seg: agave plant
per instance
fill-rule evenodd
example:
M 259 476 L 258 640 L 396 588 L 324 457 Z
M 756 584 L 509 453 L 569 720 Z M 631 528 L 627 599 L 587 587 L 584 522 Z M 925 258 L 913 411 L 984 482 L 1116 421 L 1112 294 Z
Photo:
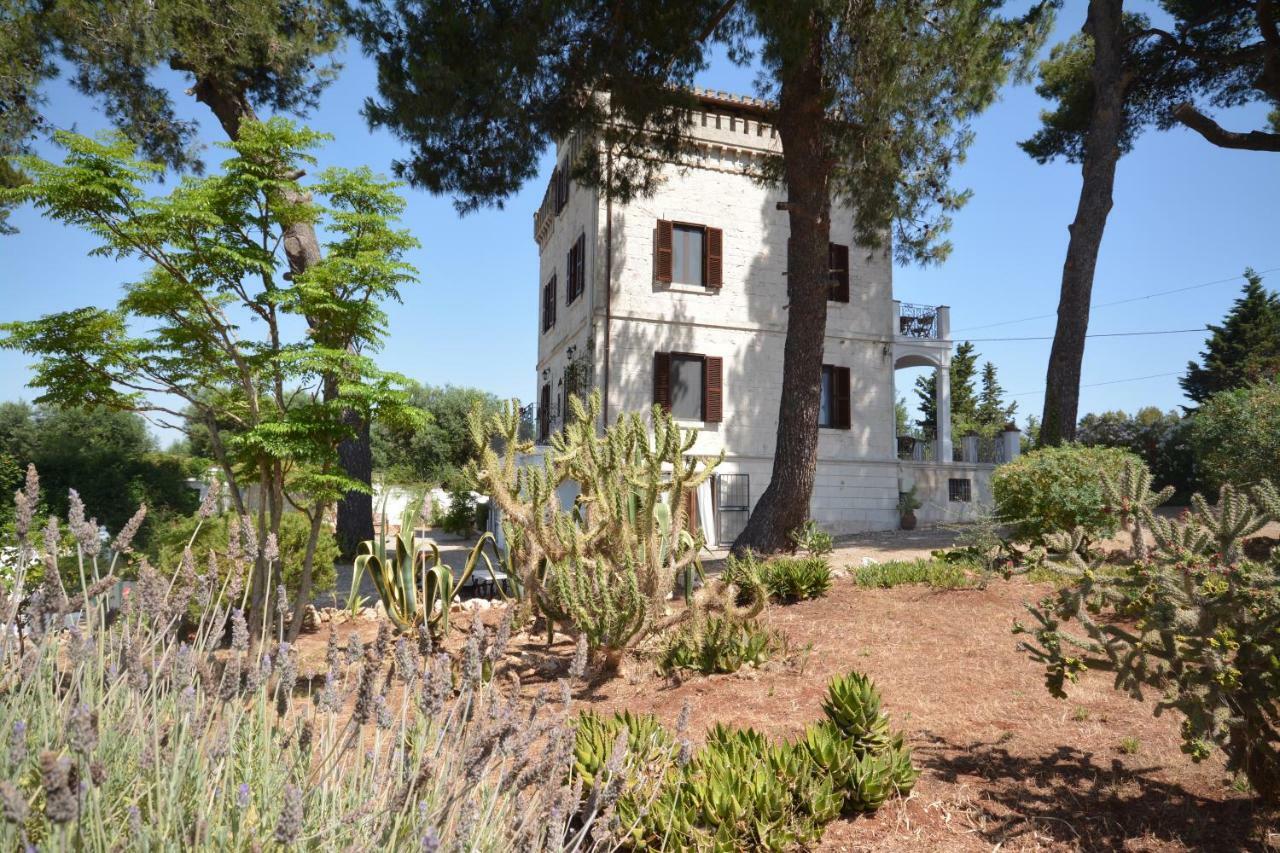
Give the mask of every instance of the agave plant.
M 493 535 L 485 532 L 471 551 L 460 575 L 455 578 L 451 568 L 441 560 L 439 548 L 432 539 L 414 537 L 413 532 L 422 505 L 422 501 L 410 501 L 402 516 L 398 532 L 390 535 L 385 519 L 378 539 L 361 542 L 354 564 L 353 590 L 364 572 L 369 572 L 390 619 L 403 631 L 428 630 L 437 636 L 448 631 L 450 605 L 462 587 L 466 585 L 479 561 L 483 558 L 492 572 L 492 563 L 482 551 Z

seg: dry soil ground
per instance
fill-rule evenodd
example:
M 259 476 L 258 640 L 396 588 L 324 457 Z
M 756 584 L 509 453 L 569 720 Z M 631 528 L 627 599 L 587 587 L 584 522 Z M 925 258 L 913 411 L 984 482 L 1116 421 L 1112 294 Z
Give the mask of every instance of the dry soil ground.
M 1177 715 L 1153 717 L 1150 703 L 1137 703 L 1114 691 L 1106 674 L 1086 674 L 1063 701 L 1052 698 L 1043 685 L 1043 672 L 1018 647 L 1010 626 L 1024 613 L 1023 604 L 1051 592 L 1051 586 L 1018 580 L 991 583 L 986 589 L 936 590 L 921 586 L 863 590 L 845 576 L 823 599 L 767 609 L 763 620 L 784 632 L 798 655 L 791 665 L 677 682 L 657 675 L 646 661 L 633 661 L 627 674 L 578 693 L 581 706 L 652 712 L 671 725 L 687 702 L 695 734 L 718 720 L 790 737 L 821 715 L 820 702 L 828 678 L 855 669 L 873 676 L 896 726 L 905 731 L 922 772 L 914 793 L 869 817 L 838 821 L 828 828 L 820 849 L 849 851 L 1108 850 L 1145 851 L 1266 849 L 1250 798 L 1235 788 L 1219 757 L 1197 765 L 1180 752 Z M 831 561 L 837 567 L 860 565 L 864 559 L 916 558 L 948 543 L 946 531 L 867 535 L 843 542 Z M 510 665 L 530 691 L 566 670 L 574 648 L 567 636 L 548 647 L 543 637 L 516 637 Z M 471 615 L 460 614 L 449 645 L 460 645 Z M 371 622 L 339 624 L 340 635 L 355 629 L 372 637 Z M 312 656 L 322 659 L 324 634 L 311 635 Z

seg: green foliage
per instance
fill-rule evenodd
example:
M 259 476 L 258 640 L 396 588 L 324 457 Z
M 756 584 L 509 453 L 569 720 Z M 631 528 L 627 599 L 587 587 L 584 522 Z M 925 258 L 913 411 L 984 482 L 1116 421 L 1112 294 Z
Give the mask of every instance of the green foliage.
M 751 729 L 733 729 L 717 723 L 707 734 L 705 745 L 694 753 L 684 741 L 679 749 L 652 718 L 621 714 L 609 719 L 588 712 L 579 717 L 575 773 L 589 792 L 585 813 L 590 815 L 603 799 L 614 797 L 623 846 L 639 849 L 676 849 L 705 851 L 786 850 L 812 846 L 821 838 L 825 826 L 842 814 L 874 811 L 893 795 L 907 795 L 918 776 L 901 735 L 891 730 L 874 685 L 863 676 L 853 673 L 830 683 L 824 707 L 828 719 L 809 726 L 801 739 L 778 743 Z M 601 769 L 609 766 L 627 782 L 599 797 Z M 648 786 L 637 786 L 623 771 L 632 768 L 648 768 Z M 625 745 L 628 751 L 620 762 L 616 751 Z
M 1209 325 L 1210 335 L 1199 364 L 1191 361 L 1180 383 L 1187 396 L 1201 405 L 1219 392 L 1240 388 L 1256 382 L 1273 381 L 1280 377 L 1280 297 L 1263 286 L 1261 277 L 1250 268 L 1244 272 L 1246 283 L 1221 325 Z
M 1154 509 L 1168 500 L 1173 494 L 1173 487 L 1167 487 L 1155 493 L 1151 489 L 1153 478 L 1151 472 L 1141 465 L 1129 462 L 1118 477 L 1113 477 L 1108 473 L 1104 473 L 1102 479 L 1104 504 L 1108 511 L 1115 514 L 1120 522 L 1131 535 L 1134 560 L 1145 560 L 1147 552 L 1144 531 L 1144 520 L 1151 516 Z
M 765 594 L 783 603 L 789 603 L 823 596 L 829 591 L 832 581 L 829 563 L 822 557 L 792 558 L 785 557 L 764 561 L 748 550 L 743 556 L 730 555 L 721 577 L 724 582 L 732 585 L 739 591 L 738 604 L 745 605 L 753 601 L 758 594 Z
M 981 435 L 993 435 L 1003 430 L 1006 425 L 1014 421 L 1018 403 L 1005 401 L 1005 392 L 998 379 L 996 366 L 992 362 L 988 361 L 983 364 L 981 375 L 981 387 L 975 412 L 976 431 Z
M 366 571 L 373 581 L 389 618 L 401 631 L 426 632 L 442 637 L 449 629 L 450 606 L 460 590 L 467 582 L 480 559 L 493 566 L 483 549 L 493 535 L 486 533 L 473 547 L 459 576 L 455 578 L 451 568 L 441 561 L 439 548 L 433 540 L 415 537 L 414 532 L 422 507 L 411 500 L 406 506 L 397 531 L 392 534 L 385 519 L 378 538 L 361 543 L 354 561 L 352 589 L 358 588 L 360 579 Z
M 68 509 L 68 491 L 74 487 L 87 506 L 101 508 L 98 521 L 113 533 L 118 532 L 139 504 L 146 504 L 151 512 L 135 541 L 145 545 L 155 528 L 168 514 L 190 515 L 200 502 L 197 492 L 187 486 L 186 479 L 200 474 L 185 457 L 159 451 L 142 418 L 133 413 L 100 409 L 0 403 L 0 453 L 6 454 L 24 470 L 31 463 L 40 471 L 47 511 L 65 519 Z M 7 488 L 2 494 L 11 495 L 14 488 Z
M 809 519 L 799 528 L 790 532 L 789 537 L 798 550 L 803 550 L 813 557 L 823 557 L 833 552 L 833 541 L 831 535 L 820 527 L 815 520 Z
M 182 417 L 206 431 L 239 514 L 244 514 L 245 481 L 254 481 L 274 521 L 282 516 L 286 497 L 318 517 L 341 495 L 367 488 L 343 472 L 337 445 L 355 435 L 354 421 L 413 419 L 396 376 L 379 370 L 366 353 L 376 349 L 386 322 L 382 302 L 396 299 L 415 271 L 402 258 L 417 242 L 395 225 L 404 205 L 393 185 L 364 169 L 325 169 L 305 194 L 296 179 L 315 161 L 309 151 L 326 138 L 281 119 L 242 123 L 218 174 L 183 181 L 165 195 L 150 194 L 147 185 L 164 171 L 160 164 L 137 160 L 133 146 L 118 136 L 94 140 L 68 133 L 56 134 L 67 155 L 61 164 L 28 157 L 21 161 L 33 182 L 2 193 L 35 204 L 51 218 L 82 228 L 99 239 L 99 254 L 141 260 L 149 266 L 114 307 L 86 307 L 0 327 L 0 345 L 36 356 L 34 386 L 44 389 L 39 401 Z M 287 231 L 303 222 L 327 235 L 324 259 L 292 274 L 279 251 Z M 267 610 L 266 565 L 260 558 L 254 572 L 253 621 Z M 262 552 L 270 530 L 263 532 L 255 552 Z M 173 397 L 186 403 L 185 411 L 174 411 Z
M 906 492 L 899 492 L 899 496 L 897 504 L 897 509 L 900 515 L 906 515 L 913 512 L 921 507 L 922 503 L 917 495 L 917 487 L 914 483 Z
M 1069 444 L 1038 449 L 996 469 L 992 479 L 992 486 L 998 518 L 1012 526 L 1015 540 L 1041 543 L 1051 534 L 1081 528 L 1089 540 L 1112 535 L 1118 528 L 1118 517 L 1108 510 L 1102 495 L 1102 475 L 1118 477 L 1128 462 L 1142 467 L 1141 461 L 1131 453 L 1117 448 L 1092 447 Z
M 1154 554 L 1119 573 L 1105 572 L 1100 561 L 1086 563 L 1070 537 L 1058 536 L 1051 543 L 1059 557 L 1050 564 L 1067 580 L 1057 593 L 1028 608 L 1035 623 L 1014 628 L 1028 638 L 1019 646 L 1045 668 L 1046 685 L 1053 696 L 1066 697 L 1066 684 L 1091 667 L 1114 672 L 1116 688 L 1141 701 L 1148 689 L 1159 695 L 1154 713 L 1175 709 L 1182 717 L 1183 751 L 1199 762 L 1219 748 L 1226 753 L 1228 770 L 1243 772 L 1269 809 L 1280 805 L 1280 743 L 1275 738 L 1274 721 L 1280 713 L 1280 578 L 1277 567 L 1241 561 L 1241 540 L 1280 515 L 1280 493 L 1266 482 L 1250 494 L 1224 485 L 1216 508 L 1196 494 L 1192 512 L 1175 521 L 1155 515 L 1146 501 L 1132 509 L 1153 532 L 1157 545 Z M 1070 631 L 1074 622 L 1084 635 Z
M 965 587 L 971 584 L 964 570 L 965 560 L 936 559 L 896 560 L 860 566 L 853 570 L 854 582 L 859 586 L 873 588 L 890 588 L 902 585 L 921 584 L 943 589 L 956 589 Z
M 824 557 L 804 558 L 777 558 L 764 563 L 761 567 L 761 577 L 770 595 L 779 602 L 788 603 L 825 596 L 832 583 L 830 565 Z
M 680 429 L 669 415 L 654 407 L 650 428 L 639 414 L 629 414 L 599 433 L 600 397 L 595 391 L 586 402 L 571 396 L 572 415 L 563 431 L 554 434 L 542 466 L 520 466 L 518 459 L 532 447 L 520 438 L 519 407 L 512 402 L 500 415 L 486 418 L 478 412 L 472 420 L 473 441 L 479 460 L 470 470 L 470 477 L 502 512 L 504 524 L 520 533 L 511 543 L 521 551 L 513 561 L 526 604 L 588 636 L 593 650 L 604 650 L 609 669 L 617 666 L 624 652 L 649 635 L 673 623 L 662 615 L 678 578 L 688 583 L 698 565 L 701 535 L 688 532 L 688 496 L 709 477 L 718 461 L 689 457 L 697 431 Z M 565 482 L 576 483 L 580 492 L 572 507 L 561 507 L 556 489 Z M 695 612 L 724 605 L 707 601 L 675 618 L 690 618 Z M 701 592 L 704 598 L 720 588 L 712 583 Z
M 1143 459 L 1159 486 L 1174 486 L 1175 498 L 1185 503 L 1195 489 L 1197 478 L 1195 454 L 1189 439 L 1193 419 L 1183 417 L 1174 411 L 1163 412 L 1155 407 L 1143 407 L 1131 415 L 1121 411 L 1110 411 L 1099 414 L 1090 413 L 1081 418 L 1077 426 L 1076 441 L 1081 444 L 1114 447 L 1129 450 Z
M 411 381 L 407 383 L 408 404 L 423 414 L 415 423 L 403 424 L 374 420 L 371 435 L 374 470 L 389 482 L 430 484 L 451 488 L 469 463 L 476 459 L 468 424 L 468 416 L 477 405 L 485 417 L 497 414 L 501 402 L 493 395 L 477 389 L 453 386 L 433 387 Z
M 185 88 L 212 109 L 232 136 L 242 119 L 253 118 L 254 108 L 302 114 L 316 105 L 320 92 L 334 77 L 339 65 L 327 57 L 340 45 L 343 2 L 316 0 L 281 4 L 231 0 L 215 3 L 156 4 L 145 0 L 120 0 L 107 4 L 83 0 L 36 3 L 6 3 L 4 21 L 14 40 L 0 39 L 0 63 L 24 72 L 8 81 L 17 90 L 3 92 L 4 101 L 22 106 L 12 138 L 19 151 L 0 151 L 1 155 L 27 151 L 32 140 L 52 131 L 42 111 L 45 101 L 38 89 L 43 79 L 56 74 L 55 57 L 68 67 L 70 84 L 94 101 L 111 122 L 150 158 L 177 169 L 203 172 L 197 123 L 181 116 L 172 94 Z M 154 82 L 157 71 L 183 82 L 171 91 Z
M 448 533 L 461 536 L 470 536 L 476 528 L 476 501 L 469 489 L 461 488 L 453 490 L 449 494 L 450 502 L 448 510 L 442 516 L 440 526 Z
M 752 620 L 741 620 L 726 616 L 717 615 L 681 626 L 669 639 L 659 655 L 657 664 L 660 673 L 669 674 L 683 670 L 697 671 L 705 675 L 735 672 L 745 666 L 760 667 L 785 646 L 783 637 Z
M 1191 440 L 1205 480 L 1215 486 L 1227 483 L 1251 484 L 1280 472 L 1280 378 L 1250 386 L 1218 393 L 1206 400 L 1191 420 Z
M 217 515 L 204 519 L 194 516 L 170 517 L 158 525 L 146 549 L 149 557 L 159 566 L 177 566 L 181 560 L 184 551 L 189 545 L 199 570 L 206 573 L 216 563 L 219 586 L 235 570 L 235 563 L 229 552 L 229 529 L 230 515 Z M 279 555 L 276 572 L 283 572 L 283 580 L 290 597 L 297 595 L 311 522 L 301 513 L 288 513 L 282 518 L 278 538 Z M 336 580 L 335 565 L 340 556 L 334 534 L 324 526 L 317 541 L 313 562 L 312 593 L 331 592 Z M 208 560 L 212 551 L 214 563 Z

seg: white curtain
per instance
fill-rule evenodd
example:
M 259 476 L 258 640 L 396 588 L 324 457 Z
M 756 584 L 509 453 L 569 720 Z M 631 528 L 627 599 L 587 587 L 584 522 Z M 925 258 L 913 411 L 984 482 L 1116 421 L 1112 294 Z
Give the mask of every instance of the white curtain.
M 697 487 L 696 498 L 699 525 L 703 533 L 707 545 L 714 548 L 718 543 L 712 497 L 712 478 L 709 478 Z

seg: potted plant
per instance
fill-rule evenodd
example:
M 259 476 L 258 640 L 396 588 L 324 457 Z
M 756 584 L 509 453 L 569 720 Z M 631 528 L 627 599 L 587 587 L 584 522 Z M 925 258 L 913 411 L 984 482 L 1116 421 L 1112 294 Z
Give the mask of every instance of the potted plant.
M 914 530 L 917 523 L 915 512 L 922 504 L 918 498 L 916 486 L 913 484 L 909 491 L 899 493 L 898 508 L 900 515 L 900 525 L 903 530 Z

